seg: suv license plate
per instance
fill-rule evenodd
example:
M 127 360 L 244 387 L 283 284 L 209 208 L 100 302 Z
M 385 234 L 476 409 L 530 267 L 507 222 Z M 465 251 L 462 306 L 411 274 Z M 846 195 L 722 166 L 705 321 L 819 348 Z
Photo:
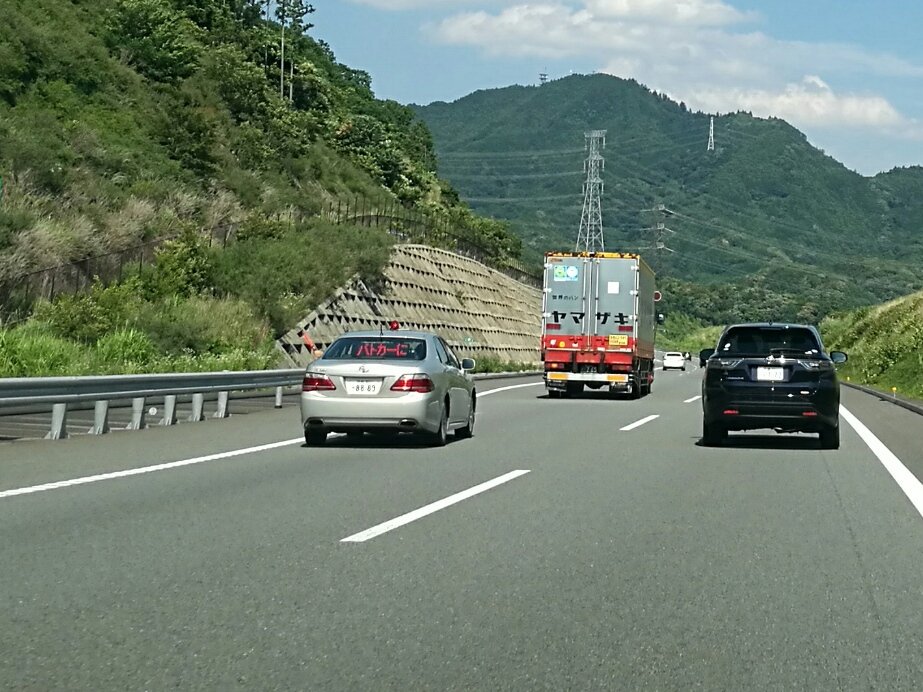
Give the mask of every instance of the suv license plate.
M 784 368 L 780 367 L 757 367 L 757 381 L 780 381 L 784 380 Z
M 374 395 L 378 393 L 381 384 L 380 380 L 347 379 L 345 383 L 348 394 L 355 395 Z

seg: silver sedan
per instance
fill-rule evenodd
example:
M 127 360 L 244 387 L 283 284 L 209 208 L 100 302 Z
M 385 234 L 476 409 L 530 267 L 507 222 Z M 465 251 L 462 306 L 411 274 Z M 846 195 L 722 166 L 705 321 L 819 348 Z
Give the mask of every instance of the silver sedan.
M 454 431 L 456 437 L 470 437 L 474 430 L 476 405 L 475 383 L 469 373 L 475 366 L 475 361 L 467 358 L 459 360 L 445 341 L 437 335 L 428 332 L 393 330 L 348 333 L 335 340 L 321 357 L 309 365 L 304 376 L 300 406 L 305 438 L 308 445 L 323 445 L 329 432 L 344 432 L 355 437 L 367 432 L 411 432 L 425 436 L 432 445 L 446 445 L 448 432 Z

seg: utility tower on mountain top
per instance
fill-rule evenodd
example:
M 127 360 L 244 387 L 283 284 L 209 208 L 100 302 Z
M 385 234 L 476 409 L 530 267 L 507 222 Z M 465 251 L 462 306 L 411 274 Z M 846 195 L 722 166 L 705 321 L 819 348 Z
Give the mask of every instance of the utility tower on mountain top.
M 707 147 L 707 151 L 715 151 L 714 130 L 714 117 L 711 117 L 710 120 L 709 135 Z
M 600 152 L 605 146 L 606 130 L 595 130 L 585 132 L 587 156 L 585 163 L 586 181 L 583 188 L 584 200 L 576 246 L 577 252 L 598 252 L 605 251 L 601 205 L 601 197 L 604 190 L 604 186 L 601 175 L 604 169 L 604 159 Z

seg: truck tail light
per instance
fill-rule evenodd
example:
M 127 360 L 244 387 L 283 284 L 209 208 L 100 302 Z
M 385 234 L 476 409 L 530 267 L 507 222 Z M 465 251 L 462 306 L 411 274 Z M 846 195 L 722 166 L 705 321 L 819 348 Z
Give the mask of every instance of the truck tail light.
M 434 391 L 434 384 L 430 377 L 424 374 L 416 373 L 418 374 L 407 374 L 403 375 L 392 385 L 391 390 L 396 391 L 424 393 L 428 393 Z
M 332 381 L 327 375 L 316 373 L 306 373 L 303 380 L 302 389 L 303 392 L 321 391 L 331 391 L 337 389 Z

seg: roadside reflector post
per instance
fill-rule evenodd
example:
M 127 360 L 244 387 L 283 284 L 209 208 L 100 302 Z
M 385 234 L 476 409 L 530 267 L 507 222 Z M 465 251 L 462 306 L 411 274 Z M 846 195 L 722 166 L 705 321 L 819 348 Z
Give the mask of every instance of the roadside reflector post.
M 896 398 L 897 387 L 892 387 L 891 389 L 893 397 Z
M 177 395 L 164 395 L 164 415 L 160 425 L 167 426 L 175 425 L 177 421 L 176 412 Z
M 132 399 L 132 419 L 127 429 L 132 430 L 141 430 L 146 428 L 146 420 L 145 397 L 136 397 Z
M 110 429 L 108 420 L 109 404 L 109 400 L 97 400 L 94 405 L 94 424 L 88 433 L 95 435 L 100 435 L 109 433 Z
M 203 420 L 204 397 L 204 393 L 194 393 L 192 396 L 192 411 L 189 420 L 192 422 L 199 422 Z
M 46 435 L 45 439 L 65 439 L 68 437 L 66 425 L 67 415 L 67 403 L 57 403 L 53 405 L 51 427 L 50 432 Z
M 275 388 L 275 408 L 278 409 L 282 408 L 283 402 L 283 387 L 280 386 Z
M 215 418 L 225 418 L 229 417 L 229 391 L 220 391 L 218 394 L 218 400 L 217 409 L 214 415 Z

